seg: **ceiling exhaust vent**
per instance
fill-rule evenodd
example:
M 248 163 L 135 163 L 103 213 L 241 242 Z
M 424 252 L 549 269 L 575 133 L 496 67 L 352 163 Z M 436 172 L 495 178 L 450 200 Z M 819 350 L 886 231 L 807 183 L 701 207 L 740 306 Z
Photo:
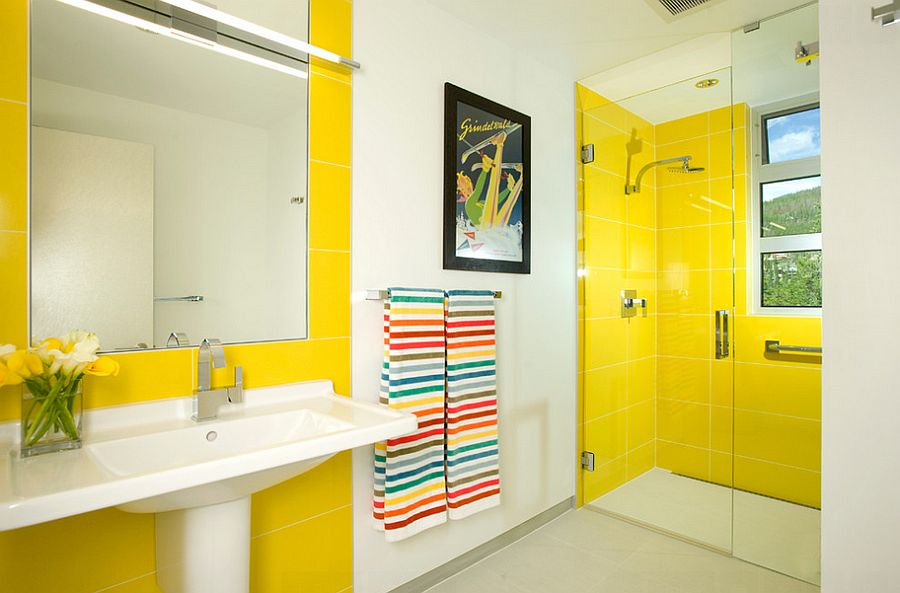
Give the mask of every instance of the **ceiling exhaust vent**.
M 708 5 L 715 3 L 720 0 L 645 0 L 649 5 L 667 21 L 671 21 L 695 12 Z

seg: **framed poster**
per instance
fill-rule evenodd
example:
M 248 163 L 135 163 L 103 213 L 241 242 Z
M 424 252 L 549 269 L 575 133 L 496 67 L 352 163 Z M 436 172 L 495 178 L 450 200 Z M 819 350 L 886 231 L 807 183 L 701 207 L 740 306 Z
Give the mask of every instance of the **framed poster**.
M 517 273 L 530 274 L 530 117 L 453 85 L 445 82 L 444 217 L 443 269 Z

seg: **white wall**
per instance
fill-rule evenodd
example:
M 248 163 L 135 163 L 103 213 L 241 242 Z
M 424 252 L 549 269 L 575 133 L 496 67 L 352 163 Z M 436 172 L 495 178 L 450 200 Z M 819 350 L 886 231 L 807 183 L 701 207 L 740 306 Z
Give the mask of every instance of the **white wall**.
M 869 8 L 887 3 L 867 0 L 822 0 L 820 18 L 822 56 L 821 73 L 824 270 L 823 461 L 823 593 L 886 593 L 900 590 L 900 503 L 900 349 L 897 342 L 900 325 L 898 258 L 900 251 L 900 200 L 897 189 L 897 169 L 900 162 L 900 119 L 897 112 L 897 98 L 900 94 L 900 24 L 885 28 L 871 21 Z
M 354 302 L 352 315 L 353 397 L 376 402 L 382 356 L 382 307 L 362 299 L 364 289 L 397 286 L 502 289 L 504 297 L 498 303 L 498 384 L 501 451 L 502 506 L 471 517 L 437 527 L 403 542 L 389 544 L 371 526 L 372 450 L 354 451 L 354 522 L 355 592 L 384 593 L 505 532 L 538 513 L 572 496 L 575 490 L 576 370 L 576 257 L 574 73 L 546 67 L 426 3 L 415 0 L 377 0 L 354 4 L 354 57 L 364 65 L 354 77 L 353 219 L 352 252 Z M 446 80 L 532 116 L 532 274 L 522 275 L 442 271 L 442 197 L 443 85 Z

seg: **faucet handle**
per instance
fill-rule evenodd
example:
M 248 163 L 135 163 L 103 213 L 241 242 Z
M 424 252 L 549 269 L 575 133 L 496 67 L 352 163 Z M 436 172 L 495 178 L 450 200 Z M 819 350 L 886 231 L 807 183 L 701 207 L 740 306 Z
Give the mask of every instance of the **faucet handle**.
M 234 369 L 234 385 L 226 389 L 228 399 L 230 403 L 243 403 L 243 370 L 241 366 L 236 366 Z

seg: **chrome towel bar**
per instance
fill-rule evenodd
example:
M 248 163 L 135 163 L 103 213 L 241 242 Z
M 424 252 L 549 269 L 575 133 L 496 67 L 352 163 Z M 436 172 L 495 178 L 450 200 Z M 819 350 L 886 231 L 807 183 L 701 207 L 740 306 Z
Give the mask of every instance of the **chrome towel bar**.
M 821 354 L 823 350 L 822 347 L 785 345 L 781 345 L 780 340 L 765 340 L 765 348 L 766 352 L 774 353 L 787 352 L 817 353 Z
M 388 290 L 380 289 L 366 289 L 366 294 L 365 299 L 375 301 L 382 301 L 388 299 L 390 295 Z M 502 291 L 493 291 L 493 299 L 502 299 Z
M 154 297 L 153 301 L 158 302 L 182 301 L 185 302 L 200 302 L 204 301 L 204 296 L 200 295 L 189 295 L 187 296 L 158 297 Z

